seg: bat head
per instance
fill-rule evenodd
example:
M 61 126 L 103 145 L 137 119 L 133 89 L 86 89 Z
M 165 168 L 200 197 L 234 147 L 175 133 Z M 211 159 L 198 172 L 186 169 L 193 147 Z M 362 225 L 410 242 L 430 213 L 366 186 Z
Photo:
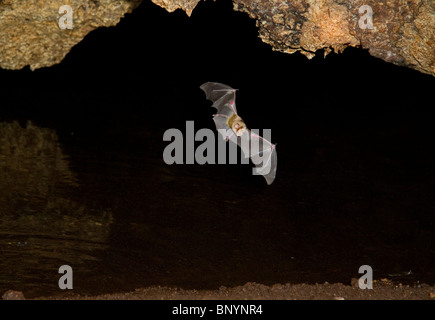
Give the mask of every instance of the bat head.
M 246 126 L 243 120 L 239 117 L 237 118 L 239 119 L 235 119 L 232 123 L 231 127 L 233 131 L 234 131 L 237 136 L 241 136 L 246 130 Z

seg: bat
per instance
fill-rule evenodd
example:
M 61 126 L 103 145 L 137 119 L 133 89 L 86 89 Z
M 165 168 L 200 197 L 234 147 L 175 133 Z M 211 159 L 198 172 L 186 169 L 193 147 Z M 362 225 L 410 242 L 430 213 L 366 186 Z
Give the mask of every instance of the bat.
M 276 145 L 253 132 L 248 129 L 242 118 L 238 115 L 235 103 L 235 94 L 236 90 L 224 84 L 213 82 L 206 82 L 199 87 L 206 93 L 206 99 L 213 102 L 212 107 L 216 108 L 217 112 L 213 117 L 217 129 L 226 141 L 230 140 L 241 148 L 245 158 L 249 157 L 256 167 L 255 172 L 263 176 L 269 186 L 275 179 L 277 167 L 277 160 Z

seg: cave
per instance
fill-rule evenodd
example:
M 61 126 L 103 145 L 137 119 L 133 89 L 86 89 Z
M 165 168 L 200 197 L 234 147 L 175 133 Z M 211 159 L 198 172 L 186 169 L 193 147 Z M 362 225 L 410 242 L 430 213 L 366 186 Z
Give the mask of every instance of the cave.
M 308 46 L 298 30 L 298 19 L 308 24 L 302 14 L 294 14 L 294 29 L 287 45 L 266 29 L 257 15 L 264 14 L 244 1 L 193 1 L 186 7 L 163 8 L 147 1 L 123 1 L 122 14 L 107 23 L 113 12 L 94 23 L 59 30 L 54 45 L 33 49 L 40 40 L 9 50 L 5 43 L 0 51 L 1 106 L 0 121 L 0 292 L 21 292 L 26 298 L 105 295 L 147 288 L 175 288 L 184 292 L 206 292 L 205 297 L 233 292 L 236 298 L 286 298 L 284 289 L 293 286 L 332 286 L 326 297 L 346 287 L 355 289 L 361 266 L 370 266 L 376 285 L 390 287 L 406 286 L 419 298 L 433 299 L 435 280 L 434 218 L 435 210 L 435 131 L 432 114 L 434 89 L 433 40 L 425 42 L 432 51 L 422 63 L 409 62 L 401 50 L 386 49 L 385 41 L 361 36 L 359 43 L 348 41 Z M 236 89 L 236 108 L 250 129 L 270 129 L 278 160 L 276 177 L 269 186 L 261 175 L 253 174 L 253 163 L 166 163 L 162 156 L 169 142 L 162 138 L 167 130 L 175 129 L 184 133 L 187 122 L 192 121 L 197 129 L 217 130 L 212 118 L 216 111 L 200 87 L 205 82 L 219 82 Z M 60 287 L 60 267 L 67 265 L 73 270 L 73 291 Z M 103 1 L 87 1 L 78 12 L 106 5 Z M 295 1 L 295 9 L 305 12 L 310 1 Z M 365 299 L 367 290 L 360 290 L 353 296 Z M 75 27 L 83 31 L 80 35 L 73 34 Z M 161 291 L 156 298 L 171 296 Z M 429 51 L 421 44 L 422 56 Z M 12 0 L 0 5 L 4 10 Z M 195 139 L 194 147 L 203 143 Z

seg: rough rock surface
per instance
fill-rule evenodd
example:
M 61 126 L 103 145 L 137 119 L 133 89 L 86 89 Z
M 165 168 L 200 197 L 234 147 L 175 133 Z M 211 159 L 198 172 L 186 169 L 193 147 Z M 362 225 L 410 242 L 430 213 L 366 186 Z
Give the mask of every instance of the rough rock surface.
M 141 288 L 131 292 L 108 294 L 96 296 L 82 296 L 73 294 L 55 297 L 41 297 L 36 299 L 45 300 L 45 299 L 86 300 L 432 300 L 435 298 L 434 287 L 424 284 L 419 287 L 413 287 L 400 285 L 395 285 L 387 279 L 382 279 L 378 281 L 374 279 L 373 289 L 362 290 L 357 286 L 351 286 L 337 283 L 333 284 L 326 283 L 322 284 L 277 284 L 270 286 L 254 283 L 246 283 L 245 285 L 231 288 L 222 287 L 217 290 L 187 290 L 175 288 L 161 287 L 157 287 Z
M 251 18 L 256 19 L 260 37 L 264 42 L 269 44 L 276 50 L 288 53 L 300 52 L 310 58 L 314 57 L 316 51 L 324 48 L 325 55 L 332 51 L 340 52 L 349 46 L 359 46 L 369 50 L 370 54 L 391 63 L 412 68 L 435 76 L 435 8 L 433 0 L 412 0 L 408 1 L 396 0 L 294 0 L 290 1 L 276 0 L 233 0 L 234 10 L 248 13 Z M 152 0 L 169 11 L 175 8 L 182 8 L 190 15 L 192 8 L 197 4 L 198 0 Z M 368 23 L 364 17 L 367 11 L 358 11 L 364 5 L 370 6 L 372 13 L 373 28 L 360 29 L 360 21 Z
M 326 54 L 333 50 L 339 52 L 348 46 L 359 46 L 369 50 L 370 54 L 384 60 L 398 65 L 410 67 L 425 73 L 435 75 L 435 10 L 434 3 L 430 0 L 413 0 L 409 1 L 393 0 L 310 0 L 278 1 L 264 1 L 234 0 L 234 6 L 236 10 L 247 12 L 251 17 L 257 20 L 261 39 L 272 46 L 276 50 L 291 53 L 299 51 L 310 58 L 314 56 L 314 52 L 319 49 L 324 49 Z M 368 5 L 372 10 L 372 21 L 373 28 L 360 28 L 360 21 L 367 23 L 364 17 L 367 11 L 358 11 L 364 5 Z
M 185 11 L 188 16 L 190 16 L 193 10 L 200 1 L 201 0 L 176 0 L 178 1 L 170 0 L 152 0 L 152 2 L 164 8 L 169 12 L 172 12 L 178 9 L 181 9 Z
M 339 52 L 348 46 L 359 46 L 369 50 L 370 54 L 397 65 L 410 67 L 424 73 L 435 75 L 435 8 L 433 0 L 291 0 L 233 0 L 235 10 L 245 12 L 252 18 L 256 19 L 261 39 L 272 46 L 274 50 L 290 53 L 299 51 L 311 59 L 317 50 L 324 49 L 325 55 L 333 50 Z M 86 34 L 98 27 L 116 25 L 125 14 L 131 11 L 143 0 L 2 0 L 0 6 L 0 67 L 8 69 L 20 69 L 28 65 L 34 69 L 59 63 L 74 45 L 83 39 Z M 177 9 L 183 9 L 189 16 L 200 0 L 151 0 L 156 4 L 171 12 Z M 64 3 L 74 8 L 74 28 L 70 30 L 61 30 L 58 25 L 59 15 L 58 10 Z M 364 4 L 372 8 L 373 28 L 360 28 L 360 21 L 369 22 L 363 17 L 368 11 L 358 11 Z
M 131 12 L 143 0 L 25 0 L 1 0 L 0 5 L 0 67 L 6 69 L 20 69 L 29 65 L 32 70 L 53 65 L 61 62 L 68 52 L 90 32 L 99 27 L 115 26 L 125 14 Z M 60 19 L 59 8 L 68 4 L 73 10 L 73 29 L 61 29 L 58 24 Z

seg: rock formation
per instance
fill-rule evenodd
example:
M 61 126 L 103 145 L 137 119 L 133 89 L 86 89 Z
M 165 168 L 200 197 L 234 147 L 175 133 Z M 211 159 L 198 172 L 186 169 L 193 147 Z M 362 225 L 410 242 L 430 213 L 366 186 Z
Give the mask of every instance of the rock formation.
M 131 12 L 143 0 L 12 0 L 1 0 L 0 5 L 0 67 L 6 69 L 20 69 L 29 65 L 32 70 L 60 63 L 73 46 L 80 42 L 88 33 L 99 27 L 115 26 L 125 14 Z M 60 29 L 59 20 L 63 13 L 58 13 L 63 5 L 69 5 L 73 10 L 73 29 Z
M 288 53 L 301 52 L 309 58 L 313 57 L 318 49 L 323 49 L 326 55 L 333 50 L 339 52 L 349 46 L 358 46 L 369 50 L 370 54 L 391 63 L 412 68 L 424 73 L 435 75 L 435 9 L 433 0 L 288 0 L 233 0 L 234 10 L 245 12 L 257 22 L 260 38 L 276 50 Z M 98 27 L 116 25 L 125 14 L 132 11 L 143 0 L 3 0 L 0 4 L 0 67 L 8 69 L 20 69 L 28 65 L 34 69 L 59 63 L 74 45 L 83 39 L 86 34 Z M 200 0 L 151 0 L 156 4 L 171 12 L 180 8 L 190 15 Z M 58 8 L 66 3 L 74 8 L 74 28 L 66 32 L 58 27 Z

